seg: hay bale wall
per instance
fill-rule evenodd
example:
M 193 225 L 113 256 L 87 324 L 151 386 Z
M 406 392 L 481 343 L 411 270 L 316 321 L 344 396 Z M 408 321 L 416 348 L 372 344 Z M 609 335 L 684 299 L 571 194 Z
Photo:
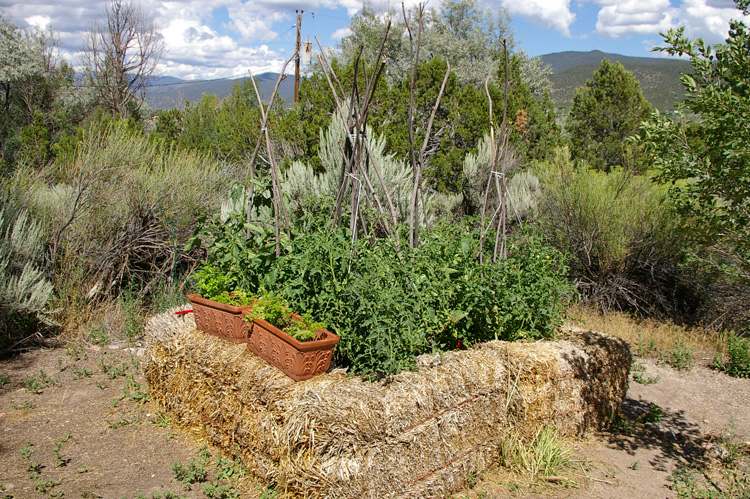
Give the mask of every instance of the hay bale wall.
M 468 476 L 486 469 L 497 457 L 500 443 L 509 432 L 533 433 L 545 425 L 553 425 L 564 434 L 579 435 L 602 424 L 618 410 L 626 393 L 631 356 L 626 343 L 614 338 L 580 330 L 567 330 L 560 341 L 528 343 L 491 342 L 463 351 L 419 358 L 420 371 L 404 373 L 373 383 L 337 370 L 298 384 L 241 346 L 231 344 L 196 330 L 191 320 L 173 319 L 166 314 L 153 319 L 146 332 L 150 335 L 150 360 L 146 373 L 152 398 L 164 405 L 185 426 L 199 429 L 210 442 L 241 458 L 250 471 L 293 497 L 442 497 L 463 487 Z

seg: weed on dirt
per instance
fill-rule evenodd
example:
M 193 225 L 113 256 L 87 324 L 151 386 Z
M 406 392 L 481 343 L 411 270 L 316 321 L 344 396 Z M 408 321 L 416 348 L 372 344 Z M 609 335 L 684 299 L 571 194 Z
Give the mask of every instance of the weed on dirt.
M 670 478 L 672 483 L 671 487 L 677 494 L 679 498 L 734 499 L 745 499 L 750 498 L 750 443 L 740 441 L 735 432 L 734 424 L 732 422 L 729 427 L 718 434 L 709 436 L 703 444 L 704 453 L 701 459 L 688 463 L 683 463 L 675 469 Z

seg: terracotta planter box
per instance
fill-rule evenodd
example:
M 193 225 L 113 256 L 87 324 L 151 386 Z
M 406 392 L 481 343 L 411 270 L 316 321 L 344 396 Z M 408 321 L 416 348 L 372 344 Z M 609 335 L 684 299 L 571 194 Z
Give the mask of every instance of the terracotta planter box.
M 235 343 L 243 343 L 247 341 L 247 330 L 245 324 L 243 311 L 248 311 L 252 309 L 252 305 L 239 307 L 225 304 L 206 299 L 196 294 L 191 294 L 187 296 L 193 306 L 195 322 L 198 329 L 226 340 Z
M 248 331 L 248 349 L 282 371 L 296 381 L 306 380 L 327 371 L 330 365 L 334 347 L 341 339 L 335 334 L 323 329 L 317 330 L 315 340 L 304 342 L 298 341 L 283 331 L 262 319 L 254 319 L 252 323 L 245 323 Z M 299 315 L 293 314 L 294 320 L 300 320 Z

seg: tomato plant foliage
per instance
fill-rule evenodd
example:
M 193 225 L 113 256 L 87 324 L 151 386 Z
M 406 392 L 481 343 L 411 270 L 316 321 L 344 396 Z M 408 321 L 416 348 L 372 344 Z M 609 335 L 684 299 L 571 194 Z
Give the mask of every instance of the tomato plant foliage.
M 483 265 L 478 264 L 479 232 L 462 223 L 441 223 L 428 230 L 419 247 L 411 250 L 404 240 L 398 246 L 393 239 L 364 239 L 353 243 L 348 228 L 333 226 L 321 216 L 310 215 L 299 219 L 284 253 L 270 265 L 247 265 L 237 280 L 251 291 L 266 290 L 282 296 L 297 313 L 309 313 L 341 337 L 336 353 L 336 363 L 360 374 L 378 376 L 416 367 L 415 358 L 418 354 L 456 349 L 459 339 L 464 346 L 495 339 L 511 340 L 549 338 L 562 321 L 564 302 L 572 290 L 567 282 L 567 271 L 560 253 L 544 245 L 537 236 L 527 235 L 518 238 L 507 260 Z M 239 266 L 217 259 L 212 263 L 236 271 Z

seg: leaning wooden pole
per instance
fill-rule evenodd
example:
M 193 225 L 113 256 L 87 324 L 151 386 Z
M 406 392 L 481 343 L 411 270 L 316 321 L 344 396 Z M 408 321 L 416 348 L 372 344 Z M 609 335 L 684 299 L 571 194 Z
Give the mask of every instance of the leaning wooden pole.
M 509 147 L 509 138 L 510 134 L 507 127 L 508 93 L 509 88 L 508 59 L 507 45 L 505 40 L 503 40 L 504 56 L 504 97 L 503 120 L 501 125 L 503 142 L 502 147 L 502 160 L 500 164 L 500 174 L 502 177 L 502 186 L 500 186 L 500 180 L 495 172 L 496 188 L 498 192 L 500 207 L 500 216 L 498 222 L 498 227 L 496 233 L 493 257 L 493 262 L 497 260 L 498 256 L 503 259 L 507 258 L 506 237 L 507 226 L 506 222 L 507 216 L 506 198 L 507 186 L 507 174 L 509 167 L 510 158 Z M 500 245 L 498 250 L 498 239 L 501 238 Z M 493 169 L 497 172 L 497 164 Z
M 410 204 L 409 223 L 409 244 L 411 248 L 415 248 L 418 244 L 419 211 L 418 201 L 422 175 L 420 163 L 417 160 L 417 153 L 414 142 L 414 132 L 413 128 L 414 116 L 414 101 L 417 82 L 419 58 L 423 21 L 424 6 L 420 3 L 418 7 L 418 29 L 416 47 L 414 42 L 413 35 L 408 16 L 407 16 L 404 4 L 402 2 L 402 11 L 410 43 L 410 60 L 411 64 L 410 87 L 410 95 L 407 121 L 410 149 L 410 159 L 413 172 L 413 177 L 414 181 Z
M 254 78 L 250 69 L 248 71 L 256 96 L 261 113 L 261 130 L 256 141 L 256 145 L 250 160 L 249 165 L 248 179 L 250 180 L 249 192 L 247 196 L 246 207 L 246 222 L 249 224 L 252 218 L 252 207 L 254 195 L 254 185 L 252 182 L 255 176 L 255 165 L 262 143 L 263 139 L 267 137 L 266 133 L 267 129 L 269 115 L 275 98 L 277 96 L 279 87 L 285 76 L 285 72 L 286 68 L 296 55 L 296 51 L 284 64 L 269 99 L 268 107 L 265 108 Z M 246 238 L 248 239 L 252 236 L 249 227 L 246 231 Z

